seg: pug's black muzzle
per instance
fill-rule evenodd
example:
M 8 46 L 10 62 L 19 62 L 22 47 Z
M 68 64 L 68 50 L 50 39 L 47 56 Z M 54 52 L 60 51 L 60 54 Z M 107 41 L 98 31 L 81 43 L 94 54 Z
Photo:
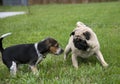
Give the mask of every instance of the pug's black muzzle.
M 81 50 L 86 51 L 89 47 L 86 41 L 87 40 L 83 40 L 79 38 L 74 38 L 76 39 L 73 39 L 74 46 L 78 49 Z

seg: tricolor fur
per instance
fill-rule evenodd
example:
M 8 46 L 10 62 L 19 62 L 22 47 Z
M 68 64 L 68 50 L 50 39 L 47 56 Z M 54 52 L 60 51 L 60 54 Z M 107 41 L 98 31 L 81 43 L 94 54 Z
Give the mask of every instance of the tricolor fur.
M 18 65 L 21 64 L 29 64 L 30 67 L 34 74 L 35 73 L 37 72 L 37 68 L 36 65 L 40 62 L 41 62 L 44 57 L 45 57 L 47 53 L 51 53 L 55 55 L 58 55 L 62 53 L 63 51 L 59 46 L 58 42 L 55 39 L 51 38 L 47 38 L 42 41 L 41 41 L 37 43 L 25 44 L 21 44 L 8 47 L 4 49 L 2 45 L 2 42 L 3 38 L 4 38 L 12 33 L 8 33 L 3 35 L 0 37 L 0 50 L 2 54 L 2 58 L 3 62 L 8 68 L 10 70 L 11 74 L 15 75 L 17 70 Z

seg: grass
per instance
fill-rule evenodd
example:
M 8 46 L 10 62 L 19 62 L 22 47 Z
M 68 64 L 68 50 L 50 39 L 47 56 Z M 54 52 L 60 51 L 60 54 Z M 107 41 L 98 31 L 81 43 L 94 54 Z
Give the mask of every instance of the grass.
M 19 15 L 2 19 L 0 19 L 0 35 L 1 35 L 8 32 L 12 32 L 12 35 L 3 40 L 3 44 L 5 48 L 6 47 L 17 44 L 28 43 L 32 43 L 37 42 L 47 37 L 52 37 L 56 39 L 61 45 L 63 49 L 64 49 L 68 41 L 70 32 L 73 30 L 77 21 L 81 21 L 92 28 L 96 33 L 98 37 L 99 41 L 101 45 L 101 50 L 103 54 L 105 59 L 108 63 L 109 67 L 105 69 L 101 66 L 98 60 L 94 57 L 90 57 L 90 58 L 83 61 L 83 60 L 79 59 L 79 69 L 77 70 L 72 66 L 71 57 L 71 53 L 66 62 L 63 59 L 63 54 L 59 56 L 55 56 L 50 54 L 48 54 L 46 59 L 42 61 L 42 63 L 38 65 L 39 72 L 39 76 L 36 76 L 32 74 L 27 65 L 24 65 L 20 67 L 17 73 L 17 77 L 11 77 L 8 70 L 4 64 L 3 64 L 1 58 L 0 61 L 0 83 L 3 84 L 32 84 L 30 83 L 37 84 L 119 84 L 120 82 L 120 38 L 119 40 L 120 34 L 120 6 L 119 2 L 112 2 L 110 3 L 102 3 L 80 4 L 69 4 L 65 5 L 61 4 L 59 5 L 55 4 L 47 5 L 40 5 L 30 6 L 30 10 L 31 14 Z M 18 6 L 14 7 L 10 6 L 2 6 L 1 8 L 0 6 L 0 11 L 27 11 L 27 8 L 23 6 Z

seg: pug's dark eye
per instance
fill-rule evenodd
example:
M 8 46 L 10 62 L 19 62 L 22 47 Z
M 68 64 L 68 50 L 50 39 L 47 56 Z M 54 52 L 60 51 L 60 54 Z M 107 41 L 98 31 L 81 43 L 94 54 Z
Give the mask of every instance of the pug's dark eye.
M 90 32 L 87 31 L 83 33 L 83 34 L 88 41 L 91 37 L 91 36 Z

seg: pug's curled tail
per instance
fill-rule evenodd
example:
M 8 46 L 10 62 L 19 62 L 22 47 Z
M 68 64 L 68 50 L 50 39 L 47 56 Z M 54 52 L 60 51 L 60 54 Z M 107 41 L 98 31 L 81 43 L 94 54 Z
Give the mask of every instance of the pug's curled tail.
M 77 28 L 78 27 L 84 27 L 87 26 L 83 23 L 79 21 L 76 23 Z

